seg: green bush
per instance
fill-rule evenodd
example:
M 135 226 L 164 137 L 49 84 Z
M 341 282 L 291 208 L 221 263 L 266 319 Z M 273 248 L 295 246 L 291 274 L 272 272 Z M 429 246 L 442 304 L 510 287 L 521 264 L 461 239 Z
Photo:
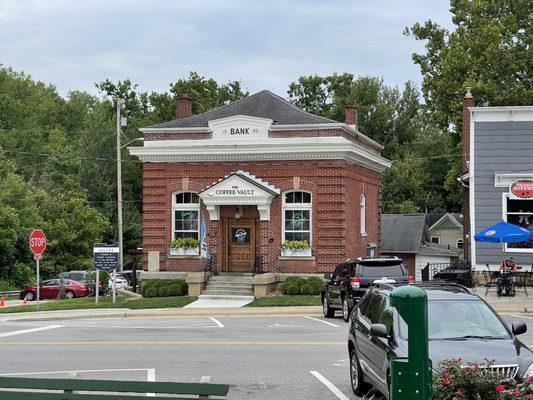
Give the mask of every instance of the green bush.
M 292 295 L 298 295 L 300 292 L 300 287 L 296 285 L 292 284 L 287 287 L 287 293 L 285 294 Z
M 171 247 L 176 248 L 197 248 L 199 244 L 198 240 L 194 238 L 180 238 L 173 240 L 171 243 Z
M 172 284 L 167 287 L 163 288 L 165 289 L 168 289 L 169 293 L 169 296 L 181 296 L 185 294 L 186 294 L 186 292 L 184 293 L 181 285 L 177 284 Z
M 143 297 L 150 298 L 157 297 L 158 293 L 156 289 L 152 287 L 149 287 L 144 290 Z
M 171 285 L 166 285 L 157 290 L 159 291 L 157 292 L 158 296 L 159 297 L 167 297 L 171 296 Z
M 188 285 L 186 281 L 182 279 L 175 279 L 171 281 L 172 286 L 173 285 L 178 285 L 181 289 L 181 293 L 182 295 L 186 295 L 188 292 Z
M 314 284 L 322 286 L 324 282 L 321 278 L 314 276 L 313 277 L 309 277 L 307 280 L 307 283 L 312 284 Z
M 313 286 L 307 283 L 307 284 L 302 285 L 300 289 L 300 294 L 305 295 L 312 295 L 314 294 L 314 290 Z
M 299 276 L 290 276 L 284 281 L 297 286 L 300 288 L 302 285 L 306 283 L 306 280 L 303 278 Z
M 288 289 L 290 286 L 294 286 L 292 282 L 288 282 L 286 281 L 281 284 L 280 289 L 282 293 L 287 295 L 288 294 Z

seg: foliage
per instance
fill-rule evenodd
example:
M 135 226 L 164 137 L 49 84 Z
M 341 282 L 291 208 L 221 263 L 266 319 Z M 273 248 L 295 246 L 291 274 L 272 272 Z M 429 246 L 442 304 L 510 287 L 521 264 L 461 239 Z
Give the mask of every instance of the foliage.
M 308 241 L 306 240 L 300 240 L 302 241 L 296 240 L 285 240 L 282 246 L 285 249 L 289 249 L 294 251 L 298 251 L 302 250 L 307 249 L 310 247 Z
M 456 179 L 460 175 L 461 133 L 461 101 L 467 88 L 472 87 L 478 106 L 533 105 L 532 43 L 533 3 L 529 0 L 480 0 L 476 1 L 462 0 L 451 0 L 452 21 L 455 26 L 453 30 L 449 30 L 430 20 L 423 23 L 416 23 L 406 29 L 404 33 L 425 42 L 425 51 L 413 54 L 413 60 L 420 68 L 423 78 L 422 90 L 425 100 L 425 107 L 433 125 L 445 130 L 450 130 L 450 143 L 444 154 L 450 155 L 445 182 L 448 203 L 457 208 L 461 201 L 460 197 L 461 189 Z
M 199 244 L 199 242 L 196 238 L 192 238 L 188 237 L 189 238 L 180 238 L 176 239 L 171 242 L 171 247 L 174 248 L 186 248 L 184 249 L 193 248 L 197 248 Z
M 157 297 L 158 295 L 158 290 L 154 287 L 149 287 L 144 290 L 143 297 L 150 298 Z
M 245 307 L 269 307 L 292 306 L 321 306 L 321 300 L 319 296 L 290 295 L 276 295 L 274 296 L 269 296 L 265 297 L 257 298 L 252 302 L 246 305 Z
M 171 281 L 167 281 L 159 279 L 154 279 L 148 281 L 144 283 L 141 289 L 141 293 L 143 297 L 159 297 L 180 296 L 187 295 L 188 291 L 188 284 L 183 280 L 179 279 L 175 279 Z
M 320 293 L 323 283 L 321 279 L 317 277 L 311 277 L 307 279 L 297 276 L 290 276 L 281 284 L 280 289 L 283 294 L 288 295 L 317 295 Z
M 510 399 L 523 400 L 530 400 L 533 396 L 533 385 L 529 379 L 521 384 L 511 379 L 503 381 L 495 375 L 486 371 L 494 362 L 488 361 L 483 364 L 470 363 L 466 363 L 459 359 L 445 360 L 439 364 L 438 372 L 433 376 L 433 393 L 432 398 L 435 400 L 446 400 L 450 399 L 459 400 L 481 399 L 486 400 Z

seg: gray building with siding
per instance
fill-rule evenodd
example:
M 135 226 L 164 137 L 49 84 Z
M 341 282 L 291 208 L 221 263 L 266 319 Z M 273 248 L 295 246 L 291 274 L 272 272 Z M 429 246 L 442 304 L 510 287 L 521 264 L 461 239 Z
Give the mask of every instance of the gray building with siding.
M 488 264 L 493 270 L 503 259 L 513 256 L 518 265 L 528 269 L 533 266 L 533 242 L 504 245 L 477 242 L 470 240 L 477 231 L 502 220 L 531 229 L 533 229 L 533 106 L 512 106 L 510 107 L 468 107 L 469 115 L 463 114 L 463 123 L 469 125 L 463 128 L 463 135 L 469 131 L 469 138 L 463 138 L 463 144 L 470 145 L 466 150 L 467 170 L 461 179 L 468 190 L 469 227 L 466 231 L 469 241 L 469 257 L 476 269 L 483 269 Z

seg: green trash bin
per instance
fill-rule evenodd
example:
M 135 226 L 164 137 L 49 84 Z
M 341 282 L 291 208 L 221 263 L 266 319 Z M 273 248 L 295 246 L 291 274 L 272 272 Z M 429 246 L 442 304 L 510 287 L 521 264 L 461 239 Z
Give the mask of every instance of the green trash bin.
M 413 285 L 409 285 L 396 288 L 391 292 L 390 301 L 391 306 L 395 307 L 408 326 L 408 358 L 394 358 L 391 362 L 391 391 L 390 396 L 391 400 L 430 400 L 432 395 L 432 366 L 429 358 L 427 304 L 427 295 L 423 289 Z

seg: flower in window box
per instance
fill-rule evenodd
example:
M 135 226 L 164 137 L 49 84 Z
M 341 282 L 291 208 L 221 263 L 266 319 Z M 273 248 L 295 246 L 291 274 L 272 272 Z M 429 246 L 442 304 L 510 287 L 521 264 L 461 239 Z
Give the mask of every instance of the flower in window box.
M 198 247 L 199 243 L 197 239 L 188 237 L 190 238 L 180 238 L 176 239 L 171 242 L 170 251 L 170 255 L 195 255 L 199 254 L 199 249 Z
M 282 246 L 282 255 L 287 256 L 310 256 L 311 252 L 310 246 L 307 240 L 285 240 Z

